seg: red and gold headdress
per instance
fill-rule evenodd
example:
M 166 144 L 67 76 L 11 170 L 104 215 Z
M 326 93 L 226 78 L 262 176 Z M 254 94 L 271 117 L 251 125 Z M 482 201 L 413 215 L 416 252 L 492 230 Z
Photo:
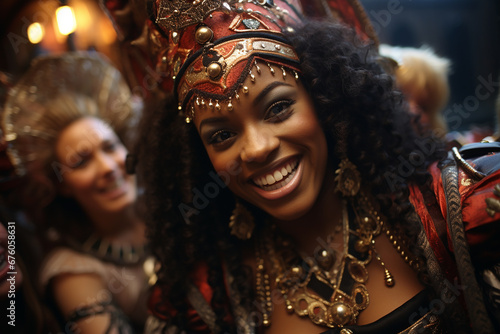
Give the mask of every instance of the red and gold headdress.
M 123 2 L 119 0 L 103 0 L 106 8 L 113 18 L 129 59 L 128 68 L 134 75 L 128 77 L 134 91 L 141 87 L 149 94 L 158 90 L 169 93 L 173 91 L 188 123 L 192 117 L 190 102 L 220 109 L 220 103 L 225 102 L 228 108 L 232 108 L 231 98 L 238 98 L 238 90 L 246 91 L 242 83 L 249 74 L 253 78 L 263 68 L 268 68 L 271 72 L 278 71 L 285 77 L 288 73 L 297 77 L 299 70 L 299 58 L 283 36 L 284 31 L 296 29 L 304 22 L 304 13 L 311 17 L 328 17 L 339 20 L 355 28 L 362 38 L 376 41 L 375 35 L 357 0 L 321 0 L 311 1 L 283 0 L 156 0 Z M 134 34 L 134 24 L 145 21 L 140 35 Z

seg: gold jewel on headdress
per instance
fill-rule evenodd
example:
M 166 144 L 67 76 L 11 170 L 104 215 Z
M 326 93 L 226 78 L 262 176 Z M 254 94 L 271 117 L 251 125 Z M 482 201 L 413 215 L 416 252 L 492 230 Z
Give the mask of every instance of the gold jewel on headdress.
M 355 198 L 351 198 L 350 205 L 354 213 L 354 222 L 350 225 L 347 203 L 343 202 L 342 222 L 343 240 L 343 250 L 340 254 L 332 248 L 333 237 L 321 244 L 323 248 L 312 256 L 299 255 L 293 246 L 292 241 L 283 236 L 274 236 L 266 230 L 257 244 L 256 254 L 257 268 L 257 296 L 260 301 L 263 313 L 264 325 L 269 326 L 272 309 L 272 298 L 266 291 L 270 290 L 270 282 L 273 278 L 285 301 L 286 310 L 302 317 L 308 317 L 314 324 L 331 328 L 355 324 L 359 313 L 368 307 L 370 299 L 365 285 L 368 279 L 367 267 L 374 256 L 384 268 L 384 279 L 386 286 L 391 287 L 395 284 L 394 278 L 375 249 L 375 238 L 384 231 L 395 248 L 405 261 L 417 271 L 421 268 L 420 262 L 409 253 L 405 239 L 389 230 L 367 196 L 358 194 Z M 267 254 L 268 262 L 263 258 L 263 254 Z

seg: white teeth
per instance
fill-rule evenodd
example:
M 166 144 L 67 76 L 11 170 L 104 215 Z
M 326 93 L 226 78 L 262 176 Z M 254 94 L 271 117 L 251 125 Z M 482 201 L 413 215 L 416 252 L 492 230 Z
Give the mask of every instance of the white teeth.
M 261 185 L 267 185 L 267 181 L 265 177 L 263 177 L 260 179 Z
M 102 190 L 106 191 L 110 191 L 120 187 L 123 184 L 124 180 L 122 179 L 119 179 L 115 180 Z
M 282 170 L 277 170 L 272 173 L 262 177 L 254 179 L 254 183 L 259 187 L 266 186 L 266 190 L 272 190 L 277 189 L 283 186 L 283 184 L 275 184 L 281 181 L 290 174 L 294 171 L 298 164 L 298 161 L 296 161 L 291 164 L 289 163 L 285 166 L 280 169 Z M 284 182 L 287 180 L 283 181 Z
M 283 176 L 281 172 L 279 171 L 275 171 L 273 177 L 274 175 L 274 179 L 277 181 L 281 181 L 283 178 Z

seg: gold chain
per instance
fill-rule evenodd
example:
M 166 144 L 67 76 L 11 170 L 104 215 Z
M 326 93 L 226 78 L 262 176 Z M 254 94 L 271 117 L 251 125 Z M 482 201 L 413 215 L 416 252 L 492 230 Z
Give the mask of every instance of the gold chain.
M 373 257 L 384 267 L 384 280 L 387 287 L 395 286 L 395 280 L 375 248 L 375 238 L 382 233 L 385 233 L 402 258 L 411 266 L 418 271 L 421 265 L 408 251 L 408 244 L 401 234 L 396 235 L 389 229 L 373 206 L 369 198 L 360 193 L 350 202 L 355 218 L 353 226 L 349 226 L 349 215 L 347 204 L 343 202 L 342 222 L 343 240 L 343 252 L 337 252 L 330 246 L 330 242 L 322 243 L 323 248 L 313 256 L 300 255 L 293 247 L 293 243 L 284 236 L 276 235 L 267 229 L 257 241 L 256 254 L 257 263 L 256 284 L 257 295 L 263 315 L 263 324 L 269 327 L 272 304 L 270 281 L 272 276 L 285 301 L 286 308 L 289 313 L 295 313 L 302 317 L 308 316 L 314 324 L 331 328 L 340 327 L 356 323 L 358 315 L 369 305 L 369 296 L 365 285 L 368 279 L 367 267 Z M 263 259 L 262 254 L 268 254 L 267 261 Z

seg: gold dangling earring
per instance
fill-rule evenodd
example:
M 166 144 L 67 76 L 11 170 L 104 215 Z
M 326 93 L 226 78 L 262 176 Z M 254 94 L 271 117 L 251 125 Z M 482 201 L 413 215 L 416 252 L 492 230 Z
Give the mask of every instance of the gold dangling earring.
M 348 197 L 352 197 L 356 195 L 359 191 L 361 184 L 361 176 L 355 165 L 346 158 L 343 158 L 339 164 L 338 169 L 334 172 L 337 176 L 335 177 L 336 185 L 336 191 L 340 192 L 343 196 Z
M 255 224 L 253 216 L 251 212 L 242 204 L 237 200 L 236 205 L 232 212 L 229 223 L 230 233 L 238 238 L 242 240 L 246 240 L 251 238 L 252 234 Z

